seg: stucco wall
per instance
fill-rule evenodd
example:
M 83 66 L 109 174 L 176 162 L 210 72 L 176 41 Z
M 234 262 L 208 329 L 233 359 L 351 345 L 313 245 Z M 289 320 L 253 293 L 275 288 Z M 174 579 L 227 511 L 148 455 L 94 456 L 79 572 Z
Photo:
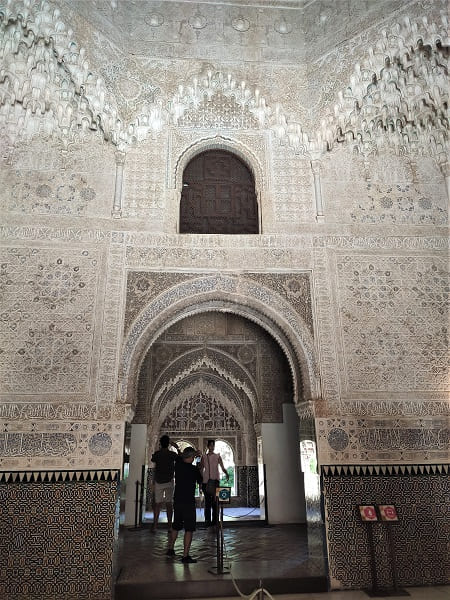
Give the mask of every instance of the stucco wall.
M 18 2 L 2 8 L 3 44 L 7 75 L 2 82 L 0 198 L 2 205 L 0 286 L 3 294 L 1 355 L 0 470 L 120 469 L 125 420 L 132 420 L 139 369 L 150 344 L 178 319 L 208 310 L 233 311 L 265 328 L 281 347 L 292 371 L 298 417 L 315 420 L 320 464 L 448 463 L 448 215 L 442 147 L 409 142 L 394 146 L 389 136 L 379 137 L 378 152 L 366 140 L 358 146 L 357 133 L 365 128 L 360 116 L 350 117 L 339 91 L 363 85 L 356 66 L 365 62 L 397 21 L 412 35 L 404 16 L 439 22 L 442 2 L 376 3 L 363 15 L 358 2 L 348 2 L 338 18 L 328 3 L 314 2 L 304 10 L 286 1 L 281 8 L 238 7 L 233 4 L 150 3 L 134 37 L 122 3 L 115 14 L 108 2 L 93 11 L 91 2 L 53 2 L 48 9 L 36 1 L 26 16 Z M 177 235 L 177 223 L 182 167 L 195 152 L 211 147 L 229 149 L 245 159 L 254 171 L 263 231 L 256 236 Z M 155 297 L 134 315 L 124 335 L 128 272 L 188 273 L 185 280 L 161 287 Z M 335 132 L 339 123 L 354 128 L 318 156 L 310 143 L 324 119 Z M 307 272 L 311 282 L 311 329 L 295 281 Z M 207 91 L 197 104 L 196 85 Z M 409 89 L 399 84 L 405 103 Z M 153 130 L 142 125 L 152 115 Z M 329 47 L 319 43 L 326 32 Z M 45 49 L 50 35 L 53 52 Z M 17 38 L 27 41 L 17 49 Z

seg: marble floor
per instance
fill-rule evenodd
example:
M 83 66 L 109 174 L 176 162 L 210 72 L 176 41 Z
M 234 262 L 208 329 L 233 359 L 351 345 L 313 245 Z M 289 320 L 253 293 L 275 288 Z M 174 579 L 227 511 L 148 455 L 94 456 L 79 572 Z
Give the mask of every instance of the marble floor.
M 212 574 L 210 570 L 216 566 L 216 537 L 211 529 L 205 529 L 201 523 L 194 535 L 190 554 L 198 560 L 197 564 L 185 565 L 181 564 L 183 537 L 181 533 L 175 545 L 176 556 L 172 558 L 166 557 L 167 541 L 167 524 L 161 523 L 159 529 L 153 534 L 148 524 L 135 531 L 121 527 L 119 542 L 118 575 L 116 582 L 116 600 L 170 599 L 175 600 L 237 600 L 243 597 L 248 599 L 257 588 L 264 586 L 275 600 L 366 600 L 370 597 L 363 591 L 335 591 L 327 593 L 326 564 L 323 551 L 322 530 L 318 528 L 308 531 L 306 527 L 300 525 L 266 526 L 262 523 L 225 523 L 224 530 L 225 553 L 223 566 L 231 568 L 231 574 Z M 412 600 L 450 600 L 450 586 L 407 588 Z M 231 580 L 236 580 L 239 590 L 244 596 L 239 596 Z M 270 600 L 270 596 L 257 595 L 255 600 Z
M 369 596 L 363 591 L 334 591 L 326 593 L 302 594 L 279 594 L 271 595 L 276 600 L 368 600 Z M 450 600 L 450 586 L 436 586 L 434 587 L 422 587 L 406 588 L 406 591 L 409 593 L 411 600 Z M 209 600 L 243 600 L 240 596 L 229 597 L 215 598 Z M 271 600 L 267 595 L 263 599 L 257 596 L 255 600 Z M 406 598 L 403 596 L 389 596 L 390 599 L 395 600 L 395 598 Z M 199 599 L 190 600 L 206 600 L 205 598 Z
M 160 590 L 158 598 L 192 598 L 200 595 L 204 598 L 226 595 L 232 596 L 234 592 L 231 574 L 214 575 L 209 571 L 217 566 L 216 537 L 211 528 L 205 529 L 199 523 L 199 529 L 195 531 L 190 554 L 199 561 L 191 565 L 182 565 L 183 534 L 179 536 L 175 546 L 176 557 L 172 558 L 166 557 L 167 541 L 167 524 L 162 524 L 154 534 L 149 526 L 135 531 L 121 527 L 119 539 L 119 565 L 115 596 L 120 599 L 150 598 L 151 588 Z M 266 526 L 259 523 L 239 525 L 228 523 L 224 527 L 224 566 L 229 566 L 233 577 L 240 585 L 244 594 L 250 594 L 260 581 L 278 591 L 289 592 L 304 588 L 313 591 L 327 590 L 326 567 L 323 552 L 321 529 L 310 532 L 302 525 Z M 184 595 L 173 595 L 176 583 Z M 198 587 L 201 593 L 195 592 Z

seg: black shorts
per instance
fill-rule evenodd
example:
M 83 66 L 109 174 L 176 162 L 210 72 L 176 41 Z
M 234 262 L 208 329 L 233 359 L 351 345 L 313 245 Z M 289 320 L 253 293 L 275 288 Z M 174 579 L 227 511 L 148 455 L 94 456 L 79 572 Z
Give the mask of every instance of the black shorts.
M 183 503 L 174 503 L 174 517 L 172 527 L 174 530 L 179 531 L 184 528 L 185 531 L 192 532 L 196 530 L 196 507 L 194 503 L 185 504 Z

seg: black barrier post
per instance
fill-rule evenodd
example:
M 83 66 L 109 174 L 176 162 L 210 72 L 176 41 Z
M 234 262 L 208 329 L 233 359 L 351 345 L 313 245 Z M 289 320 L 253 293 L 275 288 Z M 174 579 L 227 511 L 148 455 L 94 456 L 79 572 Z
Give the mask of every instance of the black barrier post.
M 224 546 L 223 523 L 223 504 L 219 501 L 219 497 L 216 495 L 215 499 L 217 511 L 218 520 L 216 534 L 216 559 L 217 563 L 215 567 L 208 569 L 208 572 L 218 575 L 219 574 L 229 574 L 230 570 L 224 567 L 223 563 L 224 555 Z
M 378 522 L 378 517 L 375 504 L 371 504 L 369 505 L 360 505 L 358 506 L 360 517 L 366 527 L 370 559 L 371 575 L 372 587 L 370 590 L 366 590 L 369 596 L 377 596 L 381 595 L 378 586 L 378 582 L 375 557 L 375 553 L 373 537 L 373 527 L 374 523 Z
M 143 519 L 142 520 L 143 508 L 144 499 L 145 485 L 144 486 L 145 478 L 145 465 L 142 465 L 141 470 L 141 481 L 142 483 L 140 488 L 139 505 L 139 524 L 141 527 L 142 523 Z
M 130 528 L 129 527 L 129 531 L 133 531 L 141 529 L 141 525 L 139 523 L 138 525 L 139 519 L 138 513 L 139 511 L 139 486 L 141 485 L 138 479 L 135 483 L 136 488 L 135 501 L 135 523 L 134 527 Z
M 220 535 L 221 535 L 220 523 L 219 502 L 217 496 L 214 498 L 215 506 L 215 511 L 217 516 L 216 531 L 216 539 L 217 567 L 217 571 L 220 572 L 223 563 L 221 553 Z
M 387 537 L 388 550 L 391 566 L 393 590 L 391 595 L 398 596 L 409 596 L 410 594 L 405 590 L 398 587 L 397 575 L 397 571 L 394 546 L 392 534 L 392 527 L 399 522 L 399 517 L 395 505 L 391 504 L 384 504 L 378 506 L 379 513 L 381 518 L 381 522 L 385 525 Z
M 397 580 L 395 556 L 391 530 L 392 522 L 398 522 L 398 516 L 394 505 L 378 505 L 378 508 L 374 505 L 360 505 L 359 508 L 361 517 L 367 528 L 371 567 L 372 583 L 372 589 L 365 592 L 370 596 L 375 597 L 404 596 L 411 595 L 406 591 L 398 588 Z M 373 536 L 373 525 L 378 522 L 387 526 L 386 535 L 387 533 L 387 552 L 389 556 L 392 571 L 393 589 L 387 589 L 381 590 L 378 583 Z

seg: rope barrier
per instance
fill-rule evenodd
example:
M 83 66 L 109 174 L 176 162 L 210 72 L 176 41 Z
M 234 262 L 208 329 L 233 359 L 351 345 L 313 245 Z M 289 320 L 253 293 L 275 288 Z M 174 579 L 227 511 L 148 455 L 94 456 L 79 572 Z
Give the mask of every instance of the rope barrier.
M 231 579 L 234 587 L 236 591 L 240 597 L 246 600 L 254 600 L 259 593 L 260 599 L 261 600 L 266 596 L 270 600 L 276 600 L 262 585 L 262 580 L 260 580 L 260 587 L 256 589 L 248 595 L 242 593 L 238 586 L 233 574 L 231 566 L 231 562 L 228 556 L 225 540 L 223 540 L 223 545 L 225 552 L 226 559 L 228 563 L 230 572 Z

